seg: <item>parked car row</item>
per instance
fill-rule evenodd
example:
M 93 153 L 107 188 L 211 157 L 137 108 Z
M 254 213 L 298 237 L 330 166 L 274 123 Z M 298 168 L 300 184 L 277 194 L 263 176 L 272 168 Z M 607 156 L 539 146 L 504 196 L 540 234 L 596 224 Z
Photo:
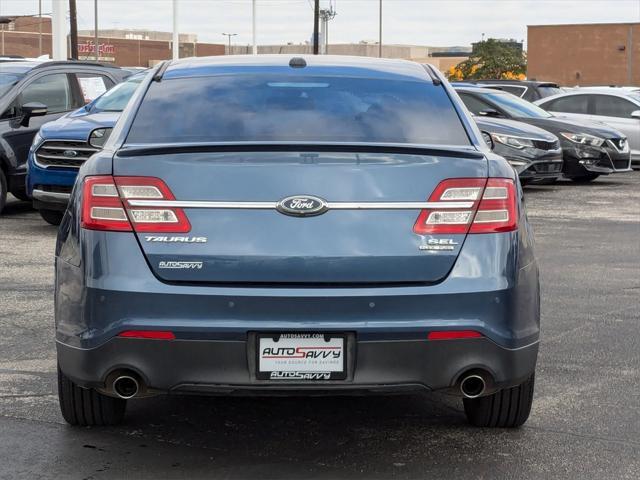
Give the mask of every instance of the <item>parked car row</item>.
M 20 199 L 32 201 L 44 220 L 54 225 L 60 223 L 80 166 L 92 155 L 98 151 L 146 73 L 88 62 L 5 61 L 0 76 L 0 135 L 2 140 L 0 156 L 0 213 L 8 190 Z M 563 92 L 560 86 L 551 82 L 500 80 L 454 82 L 455 90 L 471 114 L 491 149 L 505 158 L 518 173 L 522 183 L 552 183 L 562 176 L 581 182 L 593 180 L 601 175 L 628 171 L 633 163 L 640 165 L 640 89 L 603 87 L 574 89 Z
M 43 125 L 79 108 L 95 99 L 128 76 L 130 72 L 116 67 L 88 62 L 54 61 L 32 61 L 15 59 L 11 61 L 2 61 L 0 71 L 0 213 L 4 206 L 8 190 L 21 200 L 30 200 L 26 190 L 27 156 L 35 135 Z M 63 156 L 66 149 L 62 149 Z

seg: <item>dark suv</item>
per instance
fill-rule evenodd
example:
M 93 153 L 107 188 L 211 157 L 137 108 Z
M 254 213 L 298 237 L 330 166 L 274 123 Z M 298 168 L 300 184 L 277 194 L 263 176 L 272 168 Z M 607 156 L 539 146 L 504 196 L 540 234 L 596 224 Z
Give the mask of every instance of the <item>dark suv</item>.
M 558 84 L 551 82 L 547 82 L 528 80 L 494 80 L 489 79 L 485 80 L 474 80 L 466 82 L 457 82 L 461 85 L 468 84 L 474 84 L 489 88 L 505 91 L 532 102 L 553 95 L 562 93 L 562 89 Z
M 11 192 L 19 199 L 28 200 L 25 189 L 26 163 L 29 150 L 35 135 L 43 124 L 56 119 L 68 112 L 76 109 L 93 100 L 129 75 L 128 71 L 112 66 L 89 62 L 65 61 L 23 61 L 3 61 L 0 71 L 0 213 L 5 204 L 7 192 Z

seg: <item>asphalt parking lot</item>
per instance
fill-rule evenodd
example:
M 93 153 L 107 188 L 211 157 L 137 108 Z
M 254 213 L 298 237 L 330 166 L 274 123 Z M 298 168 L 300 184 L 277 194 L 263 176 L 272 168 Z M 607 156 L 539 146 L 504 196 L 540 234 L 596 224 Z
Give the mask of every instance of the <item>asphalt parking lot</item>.
M 640 455 L 640 172 L 597 179 L 593 184 L 579 185 L 564 181 L 552 186 L 527 187 L 526 196 L 529 216 L 535 228 L 537 253 L 542 274 L 542 338 L 533 411 L 529 422 L 519 430 L 483 430 L 467 426 L 459 400 L 441 395 L 378 397 L 253 398 L 161 397 L 130 402 L 125 425 L 112 428 L 72 428 L 63 423 L 57 406 L 53 330 L 53 254 L 56 231 L 25 204 L 11 197 L 0 221 L 0 478 L 337 478 L 553 478 L 608 479 L 638 478 Z

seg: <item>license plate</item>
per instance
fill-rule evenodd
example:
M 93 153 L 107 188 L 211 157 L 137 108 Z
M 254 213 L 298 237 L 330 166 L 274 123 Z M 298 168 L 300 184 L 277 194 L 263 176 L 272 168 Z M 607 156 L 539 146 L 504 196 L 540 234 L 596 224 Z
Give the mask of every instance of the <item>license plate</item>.
M 261 380 L 286 381 L 313 381 L 344 380 L 347 374 L 346 369 L 346 335 L 313 333 L 284 333 L 280 334 L 258 334 L 257 339 L 258 344 L 256 377 Z

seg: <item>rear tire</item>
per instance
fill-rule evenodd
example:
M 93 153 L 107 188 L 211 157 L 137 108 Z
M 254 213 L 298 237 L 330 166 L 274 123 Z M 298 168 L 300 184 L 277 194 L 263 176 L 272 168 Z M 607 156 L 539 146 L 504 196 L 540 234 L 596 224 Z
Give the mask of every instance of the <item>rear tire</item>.
M 3 171 L 0 168 L 0 213 L 1 213 L 6 203 L 7 191 L 7 183 L 6 178 Z
M 122 422 L 126 407 L 126 400 L 103 395 L 95 390 L 82 388 L 66 377 L 58 366 L 58 390 L 59 402 L 62 415 L 66 422 L 72 425 L 87 426 L 100 426 L 115 425 Z
M 42 218 L 48 223 L 55 226 L 59 226 L 64 216 L 64 212 L 53 210 L 41 209 L 39 212 Z
M 19 191 L 12 191 L 13 196 L 17 198 L 19 200 L 27 202 L 31 202 L 31 200 L 28 196 L 26 192 L 27 191 L 21 190 Z
M 599 177 L 601 175 L 592 173 L 590 174 L 582 175 L 580 176 L 570 177 L 570 180 L 577 183 L 587 183 L 592 181 Z
M 501 390 L 491 395 L 471 399 L 463 398 L 464 409 L 468 422 L 477 427 L 510 428 L 515 428 L 524 424 L 528 419 L 532 405 L 535 379 L 535 373 L 524 382 L 514 387 Z

